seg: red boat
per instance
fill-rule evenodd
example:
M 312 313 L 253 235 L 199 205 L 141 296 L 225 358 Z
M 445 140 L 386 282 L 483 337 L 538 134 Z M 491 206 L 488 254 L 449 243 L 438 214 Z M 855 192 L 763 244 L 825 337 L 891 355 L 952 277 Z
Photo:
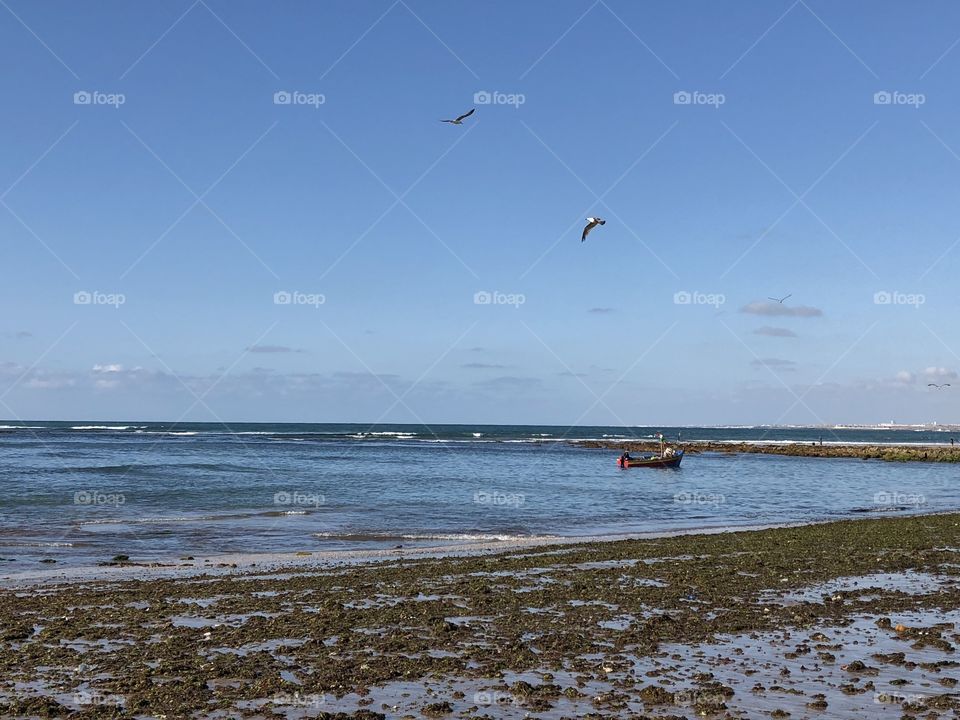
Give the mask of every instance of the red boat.
M 639 458 L 632 458 L 626 450 L 618 459 L 618 467 L 623 468 L 643 467 L 664 468 L 675 468 L 679 467 L 684 454 L 683 450 L 674 450 L 673 448 L 665 446 L 662 433 L 658 433 L 657 436 L 660 442 L 660 450 L 659 454 L 648 453 Z
M 647 467 L 660 468 L 675 468 L 679 467 L 683 457 L 683 450 L 660 456 L 654 456 L 638 458 L 624 458 L 622 455 L 618 460 L 618 466 L 622 468 Z

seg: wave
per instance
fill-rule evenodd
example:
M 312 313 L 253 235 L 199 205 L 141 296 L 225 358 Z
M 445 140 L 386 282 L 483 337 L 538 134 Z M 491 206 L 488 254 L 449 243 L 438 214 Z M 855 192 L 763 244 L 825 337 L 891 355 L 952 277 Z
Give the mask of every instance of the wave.
M 57 542 L 51 541 L 47 542 L 39 541 L 35 542 L 25 541 L 12 541 L 0 540 L 0 546 L 7 547 L 74 547 L 74 543 L 68 542 Z
M 196 431 L 151 431 L 137 430 L 138 434 L 154 434 L 172 436 L 194 436 L 200 434 Z M 220 433 L 208 433 L 212 435 Z
M 123 425 L 83 425 L 79 426 L 69 426 L 70 430 L 84 431 L 97 430 L 120 431 L 135 429 L 144 429 L 149 426 Z
M 45 426 L 16 425 L 0 425 L 0 430 L 15 430 L 38 429 L 46 429 Z
M 312 534 L 316 537 L 324 539 L 361 542 L 380 542 L 404 540 L 443 540 L 459 542 L 507 541 L 521 539 L 543 538 L 547 539 L 557 537 L 552 535 L 533 535 L 525 533 L 445 533 L 441 532 L 429 533 L 410 533 L 362 532 L 346 533 L 321 532 Z
M 212 522 L 232 520 L 246 520 L 257 518 L 307 515 L 312 514 L 314 507 L 285 510 L 277 510 L 212 514 L 192 516 L 155 516 L 120 518 L 116 517 L 75 521 L 76 526 L 120 525 L 153 525 L 204 522 Z
M 124 475 L 136 472 L 175 471 L 193 470 L 223 473 L 235 473 L 256 472 L 252 467 L 238 465 L 211 463 L 180 463 L 158 464 L 142 463 L 144 464 L 130 463 L 132 464 L 112 465 L 71 466 L 60 468 L 51 468 L 44 472 L 89 474 L 98 475 L 110 475 L 117 474 Z

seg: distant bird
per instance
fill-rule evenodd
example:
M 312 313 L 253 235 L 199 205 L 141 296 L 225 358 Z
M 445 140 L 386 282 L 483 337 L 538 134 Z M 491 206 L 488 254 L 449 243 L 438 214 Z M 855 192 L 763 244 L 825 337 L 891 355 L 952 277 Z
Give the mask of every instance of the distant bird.
M 458 125 L 463 124 L 462 120 L 472 115 L 475 111 L 475 107 L 468 112 L 460 116 L 455 119 L 450 119 L 442 120 L 442 122 Z
M 928 387 L 933 387 L 939 389 L 940 389 L 952 386 L 948 383 L 940 384 L 932 383 L 928 383 Z
M 585 241 L 585 240 L 592 229 L 598 225 L 605 225 L 606 220 L 599 218 L 590 217 L 586 219 L 588 224 L 587 224 L 584 229 L 582 233 L 581 242 Z
M 781 304 L 787 299 L 793 296 L 791 295 L 793 294 L 788 294 L 788 295 L 782 298 L 769 297 L 767 298 Z

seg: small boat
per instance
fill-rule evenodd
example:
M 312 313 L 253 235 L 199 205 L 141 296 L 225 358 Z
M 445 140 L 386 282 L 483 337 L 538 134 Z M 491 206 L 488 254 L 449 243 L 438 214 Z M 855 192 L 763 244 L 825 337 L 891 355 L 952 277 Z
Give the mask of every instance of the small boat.
M 622 457 L 618 459 L 618 465 L 622 468 L 647 467 L 660 468 L 676 468 L 680 466 L 684 454 L 682 450 L 667 455 L 661 456 L 653 455 L 648 457 L 624 459 Z
M 625 451 L 618 459 L 618 467 L 623 468 L 643 467 L 664 468 L 678 468 L 684 455 L 684 450 L 676 450 L 665 445 L 662 433 L 657 433 L 660 444 L 659 454 L 647 453 L 643 457 L 633 458 Z

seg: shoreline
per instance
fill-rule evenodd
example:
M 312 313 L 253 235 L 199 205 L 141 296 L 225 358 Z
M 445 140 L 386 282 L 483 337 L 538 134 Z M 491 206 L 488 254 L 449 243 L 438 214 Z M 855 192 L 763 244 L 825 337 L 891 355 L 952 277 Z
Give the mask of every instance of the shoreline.
M 376 563 L 272 568 L 188 578 L 125 578 L 52 584 L 34 592 L 0 588 L 0 715 L 11 716 L 188 716 L 219 710 L 224 717 L 365 719 L 488 715 L 512 718 L 596 717 L 818 716 L 899 718 L 960 710 L 956 655 L 960 634 L 960 513 L 838 520 L 788 527 L 547 545 L 477 555 L 387 559 Z
M 960 462 L 960 445 L 921 443 L 910 444 L 900 443 L 881 444 L 875 443 L 855 443 L 831 441 L 820 442 L 792 441 L 735 441 L 691 440 L 678 443 L 665 440 L 666 445 L 680 447 L 690 454 L 709 452 L 728 454 L 765 454 L 800 457 L 827 458 L 844 458 L 898 462 Z M 660 445 L 656 440 L 580 440 L 568 442 L 571 446 L 589 449 L 602 449 L 635 452 L 658 452 Z
M 248 553 L 231 553 L 191 556 L 189 561 L 173 558 L 149 559 L 47 567 L 3 573 L 0 566 L 0 580 L 7 589 L 23 590 L 30 588 L 112 582 L 171 580 L 195 580 L 201 578 L 262 575 L 283 572 L 320 572 L 335 569 L 370 567 L 397 561 L 462 559 L 513 554 L 526 550 L 566 552 L 602 544 L 812 527 L 840 522 L 866 522 L 894 517 L 932 517 L 956 514 L 956 509 L 937 512 L 910 512 L 891 516 L 891 510 L 867 517 L 831 518 L 797 522 L 724 525 L 630 533 L 572 536 L 534 536 L 452 544 L 365 549 Z

